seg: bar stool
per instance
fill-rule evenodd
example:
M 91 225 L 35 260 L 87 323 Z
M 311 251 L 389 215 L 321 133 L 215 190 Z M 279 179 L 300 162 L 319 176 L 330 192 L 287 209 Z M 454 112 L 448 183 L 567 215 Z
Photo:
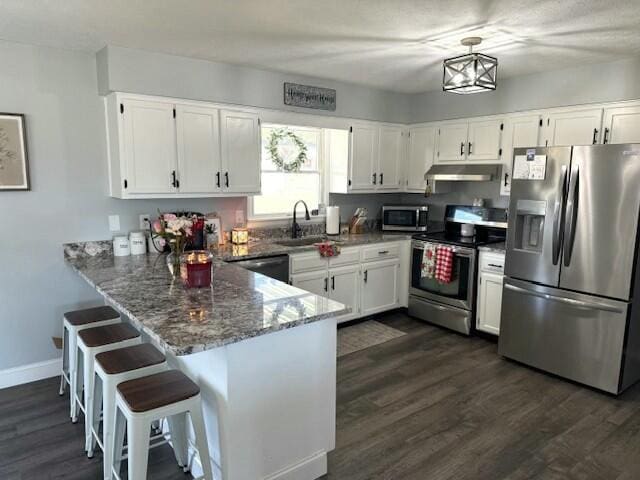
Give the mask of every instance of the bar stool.
M 78 368 L 78 388 L 84 386 L 84 399 L 80 398 L 80 389 L 76 393 L 76 402 L 85 415 L 85 451 L 89 450 L 89 445 L 91 438 L 91 419 L 93 419 L 93 395 L 95 375 L 95 356 L 100 353 L 141 343 L 141 335 L 134 327 L 127 323 L 120 323 L 105 326 L 86 329 L 78 332 L 78 367 L 82 366 L 82 378 L 80 374 L 80 368 Z
M 63 358 L 59 394 L 64 394 L 66 384 L 70 384 L 70 416 L 75 423 L 77 420 L 77 413 L 76 404 L 74 400 L 74 394 L 77 390 L 76 380 L 77 364 L 77 336 L 79 331 L 89 328 L 118 323 L 121 321 L 119 313 L 111 307 L 106 305 L 97 307 L 66 312 L 63 316 Z
M 200 391 L 199 387 L 183 373 L 177 370 L 169 370 L 164 372 L 120 383 L 117 388 L 116 399 L 116 416 L 114 430 L 114 452 L 119 453 L 114 457 L 113 470 L 114 477 L 119 478 L 125 430 L 125 425 L 128 441 L 128 479 L 133 480 L 145 480 L 147 474 L 150 426 L 153 421 L 164 418 L 168 420 L 170 436 L 178 464 L 188 466 L 186 414 L 189 414 L 195 435 L 196 444 L 204 474 L 203 479 L 213 480 L 212 470 L 203 418 Z
M 113 453 L 112 442 L 115 413 L 116 386 L 121 382 L 165 371 L 167 367 L 166 356 L 150 344 L 141 344 L 100 353 L 95 356 L 95 371 L 97 378 L 94 384 L 93 418 L 91 422 L 91 438 L 87 455 L 92 458 L 96 442 L 103 451 L 104 479 L 111 479 L 111 467 L 113 463 Z M 101 408 L 103 413 L 102 418 L 102 436 L 99 435 L 100 417 Z

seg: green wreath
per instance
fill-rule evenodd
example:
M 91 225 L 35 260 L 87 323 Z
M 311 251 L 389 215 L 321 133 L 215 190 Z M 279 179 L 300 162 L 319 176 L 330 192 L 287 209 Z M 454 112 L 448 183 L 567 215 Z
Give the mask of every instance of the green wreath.
M 272 162 L 281 170 L 288 173 L 294 172 L 298 172 L 307 159 L 307 148 L 304 142 L 291 130 L 284 128 L 273 129 L 267 146 Z M 298 149 L 298 154 L 294 160 L 288 163 L 286 163 L 278 151 L 278 147 L 281 140 L 285 138 L 286 136 L 293 141 Z

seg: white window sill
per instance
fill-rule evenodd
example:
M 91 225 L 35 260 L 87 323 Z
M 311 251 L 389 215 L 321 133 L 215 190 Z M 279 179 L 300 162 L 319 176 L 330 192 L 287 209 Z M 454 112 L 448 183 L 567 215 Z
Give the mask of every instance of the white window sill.
M 258 226 L 261 227 L 289 225 L 293 219 L 292 214 L 287 216 L 273 217 L 248 217 L 248 227 Z M 296 220 L 299 224 L 312 223 L 321 223 L 325 222 L 325 215 L 312 216 L 310 220 L 305 220 L 304 213 L 301 215 L 297 215 Z

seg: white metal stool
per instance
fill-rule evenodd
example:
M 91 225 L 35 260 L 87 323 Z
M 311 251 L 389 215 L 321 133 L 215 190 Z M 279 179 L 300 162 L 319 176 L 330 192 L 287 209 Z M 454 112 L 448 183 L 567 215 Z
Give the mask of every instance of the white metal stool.
M 213 480 L 212 471 L 202 411 L 200 388 L 183 373 L 177 370 L 169 370 L 164 372 L 120 383 L 117 388 L 116 401 L 116 415 L 114 429 L 114 451 L 113 476 L 119 479 L 123 445 L 126 425 L 128 444 L 128 480 L 145 480 L 147 475 L 150 425 L 153 421 L 167 417 L 171 442 L 179 465 L 188 466 L 188 451 L 186 423 L 186 415 L 189 414 L 195 435 L 196 446 L 204 474 L 203 479 Z
M 141 335 L 134 327 L 127 323 L 121 323 L 86 329 L 78 332 L 78 366 L 77 381 L 79 390 L 75 396 L 78 407 L 85 413 L 85 452 L 89 449 L 91 437 L 91 419 L 93 419 L 93 396 L 95 373 L 95 356 L 100 353 L 141 343 Z M 84 387 L 84 394 L 82 399 L 79 391 L 82 386 Z
M 116 310 L 107 305 L 91 308 L 67 312 L 63 315 L 63 361 L 61 374 L 59 394 L 63 396 L 67 383 L 70 387 L 70 416 L 74 424 L 77 420 L 77 412 L 74 392 L 77 392 L 76 378 L 77 366 L 77 338 L 78 332 L 84 329 L 107 325 L 121 322 L 120 316 Z
M 103 451 L 103 474 L 105 480 L 112 479 L 113 452 L 112 443 L 115 412 L 116 387 L 121 382 L 161 372 L 167 370 L 166 356 L 150 344 L 140 344 L 97 354 L 95 358 L 95 372 L 97 377 L 94 384 L 93 420 L 91 424 L 91 438 L 87 455 L 92 458 L 96 442 Z M 103 412 L 102 421 L 102 436 L 99 433 L 101 407 Z

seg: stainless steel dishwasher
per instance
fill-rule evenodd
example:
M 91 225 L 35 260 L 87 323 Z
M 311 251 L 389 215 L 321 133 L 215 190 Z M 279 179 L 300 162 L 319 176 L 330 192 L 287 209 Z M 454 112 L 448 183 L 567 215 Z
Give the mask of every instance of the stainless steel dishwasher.
M 279 255 L 245 260 L 233 261 L 228 262 L 251 271 L 256 272 L 277 280 L 288 283 L 289 279 L 289 256 L 285 254 L 283 255 Z

